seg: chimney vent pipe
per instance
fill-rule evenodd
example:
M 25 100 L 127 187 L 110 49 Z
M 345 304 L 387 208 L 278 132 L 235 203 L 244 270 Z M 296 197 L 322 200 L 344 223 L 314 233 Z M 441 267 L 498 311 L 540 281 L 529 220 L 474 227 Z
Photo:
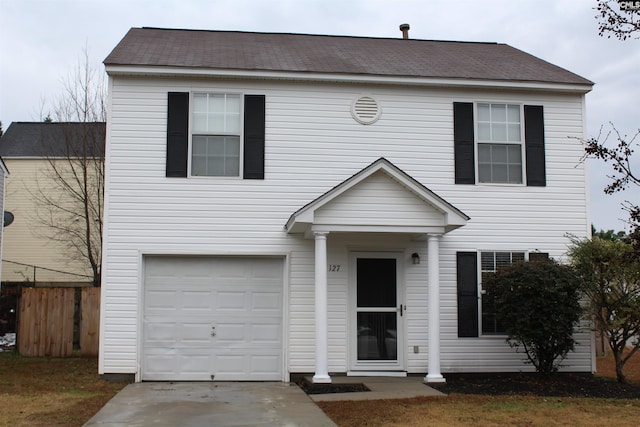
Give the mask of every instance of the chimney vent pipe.
M 406 23 L 405 24 L 401 24 L 399 27 L 400 31 L 402 31 L 403 37 L 403 39 L 408 39 L 409 37 L 408 32 L 410 28 L 410 25 Z

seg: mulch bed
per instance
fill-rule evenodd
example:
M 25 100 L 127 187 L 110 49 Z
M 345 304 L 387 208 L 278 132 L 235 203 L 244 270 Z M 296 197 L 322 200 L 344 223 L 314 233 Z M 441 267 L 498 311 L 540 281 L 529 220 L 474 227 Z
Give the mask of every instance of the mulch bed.
M 497 373 L 493 374 L 446 374 L 446 383 L 429 385 L 446 394 L 456 393 L 461 394 L 504 395 L 524 395 L 574 397 L 614 398 L 623 399 L 640 399 L 640 384 L 620 384 L 616 380 L 587 374 L 580 374 L 558 373 L 547 378 L 541 376 L 535 373 Z
M 370 391 L 364 384 L 360 383 L 353 384 L 345 383 L 315 384 L 303 379 L 301 379 L 295 382 L 307 395 L 316 394 L 339 393 L 362 392 Z

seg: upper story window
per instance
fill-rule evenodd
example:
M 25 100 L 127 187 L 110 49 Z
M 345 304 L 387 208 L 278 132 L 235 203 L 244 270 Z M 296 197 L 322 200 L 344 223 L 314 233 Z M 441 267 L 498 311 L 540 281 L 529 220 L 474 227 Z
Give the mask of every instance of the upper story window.
M 522 184 L 529 186 L 546 186 L 544 114 L 543 106 L 494 103 L 453 102 L 453 113 L 455 170 L 455 184 L 493 183 Z
M 520 105 L 477 103 L 477 135 L 478 181 L 482 183 L 500 183 L 521 184 L 523 180 L 523 174 L 522 149 L 523 145 L 521 127 L 521 109 Z
M 193 98 L 192 121 L 191 176 L 240 176 L 240 171 L 242 128 L 241 111 L 242 107 L 241 96 L 237 94 L 215 93 L 194 93 Z
M 223 176 L 233 176 L 245 179 L 264 179 L 265 160 L 265 95 L 243 95 L 231 93 L 209 93 L 169 92 L 167 104 L 167 130 L 166 177 L 184 178 L 188 176 L 188 166 L 190 162 L 190 175 L 218 177 Z

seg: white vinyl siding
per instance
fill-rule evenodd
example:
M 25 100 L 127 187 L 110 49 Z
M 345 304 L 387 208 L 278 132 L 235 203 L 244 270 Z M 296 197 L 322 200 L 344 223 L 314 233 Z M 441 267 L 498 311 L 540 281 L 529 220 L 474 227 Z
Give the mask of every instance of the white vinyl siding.
M 138 372 L 141 254 L 240 255 L 288 255 L 287 292 L 285 311 L 286 371 L 294 373 L 314 371 L 314 243 L 300 235 L 287 235 L 283 228 L 291 214 L 382 156 L 472 218 L 467 225 L 441 238 L 441 361 L 443 373 L 531 369 L 501 338 L 483 337 L 473 341 L 457 338 L 455 251 L 526 249 L 548 251 L 551 257 L 561 258 L 566 250 L 568 232 L 585 237 L 589 229 L 584 164 L 580 163 L 582 148 L 578 141 L 567 136 L 583 137 L 583 95 L 510 90 L 500 93 L 501 102 L 545 106 L 546 188 L 507 185 L 463 186 L 454 184 L 453 131 L 452 102 L 495 98 L 491 90 L 474 90 L 473 95 L 454 88 L 313 84 L 260 81 L 112 77 L 110 96 L 111 113 L 108 128 L 108 180 L 103 299 L 102 348 L 100 367 L 101 373 L 134 373 Z M 178 180 L 165 178 L 166 100 L 168 91 L 194 92 L 259 93 L 266 95 L 265 180 Z M 341 271 L 329 273 L 329 372 L 347 372 L 348 349 L 347 302 L 348 255 L 351 250 L 404 251 L 410 264 L 410 254 L 417 251 L 425 262 L 406 266 L 406 365 L 410 373 L 425 373 L 427 366 L 427 297 L 426 242 L 402 235 L 342 235 L 337 233 L 328 235 L 328 263 L 342 266 Z M 396 212 L 385 197 L 367 197 L 363 203 L 334 204 L 333 209 L 322 212 L 326 221 L 336 215 L 369 218 L 377 212 Z M 373 125 L 361 125 L 350 114 L 351 103 L 362 93 L 372 93 L 384 112 Z M 590 335 L 586 327 L 577 337 L 581 344 L 566 362 L 566 370 L 591 371 Z M 402 206 L 413 212 L 405 192 L 397 195 Z

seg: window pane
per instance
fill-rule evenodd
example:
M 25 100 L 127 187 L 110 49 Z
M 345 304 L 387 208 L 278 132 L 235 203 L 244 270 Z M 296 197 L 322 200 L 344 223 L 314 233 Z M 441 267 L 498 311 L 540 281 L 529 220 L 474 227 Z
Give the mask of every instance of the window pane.
M 224 171 L 224 164 L 225 160 L 224 157 L 219 157 L 211 157 L 207 158 L 207 168 L 208 176 L 225 176 Z
M 496 183 L 509 183 L 508 176 L 508 165 L 504 164 L 493 164 L 492 167 L 492 175 L 491 182 Z
M 491 161 L 491 144 L 479 144 L 478 147 L 478 159 L 480 163 L 490 163 Z
M 373 312 L 357 312 L 357 348 L 358 360 L 397 360 L 397 317 L 396 313 Z
M 202 136 L 194 136 L 192 140 L 192 153 L 194 156 L 201 155 L 206 155 L 207 151 L 207 138 Z
M 507 141 L 516 142 L 520 142 L 521 140 L 521 132 L 520 125 L 518 124 L 509 124 L 507 128 L 508 138 L 507 136 Z
M 239 137 L 229 136 L 231 137 L 225 137 L 225 156 L 239 157 L 240 151 L 240 144 Z
M 508 175 L 508 182 L 512 184 L 521 184 L 522 182 L 522 170 L 521 166 L 517 166 L 509 165 L 508 168 L 509 168 Z
M 491 130 L 492 134 L 491 136 L 491 140 L 497 142 L 503 142 L 507 141 L 507 132 L 506 125 L 503 123 L 497 123 L 493 122 L 491 125 Z
M 481 267 L 482 271 L 494 271 L 495 269 L 495 258 L 494 260 L 495 255 L 494 252 L 482 252 L 481 255 Z
M 192 176 L 203 176 L 207 175 L 206 170 L 207 172 L 206 157 L 202 156 L 192 157 L 191 172 Z
M 481 141 L 491 141 L 491 128 L 489 123 L 478 123 L 478 140 Z
M 207 94 L 194 94 L 193 99 L 193 112 L 201 113 L 203 112 L 207 112 L 208 108 L 207 107 L 207 101 L 208 97 Z
M 506 105 L 504 104 L 491 104 L 491 121 L 494 122 L 498 122 L 505 123 L 507 118 L 506 113 Z
M 516 105 L 508 105 L 507 110 L 508 118 L 508 122 L 513 123 L 520 123 L 520 106 Z
M 480 164 L 478 170 L 478 174 L 479 182 L 488 183 L 492 182 L 491 168 L 491 164 Z
M 491 151 L 492 157 L 491 159 L 493 164 L 507 164 L 507 145 L 491 145 L 492 149 Z
M 209 112 L 213 113 L 224 114 L 225 112 L 225 94 L 209 94 L 209 102 L 208 104 Z
M 478 104 L 477 108 L 478 116 L 478 121 L 483 121 L 487 122 L 490 121 L 490 109 L 489 104 Z
M 396 297 L 396 259 L 363 258 L 358 258 L 356 267 L 357 283 L 357 307 L 396 307 L 397 302 Z
M 509 252 L 498 252 L 495 254 L 496 258 L 496 269 L 507 266 L 511 264 L 511 253 Z

